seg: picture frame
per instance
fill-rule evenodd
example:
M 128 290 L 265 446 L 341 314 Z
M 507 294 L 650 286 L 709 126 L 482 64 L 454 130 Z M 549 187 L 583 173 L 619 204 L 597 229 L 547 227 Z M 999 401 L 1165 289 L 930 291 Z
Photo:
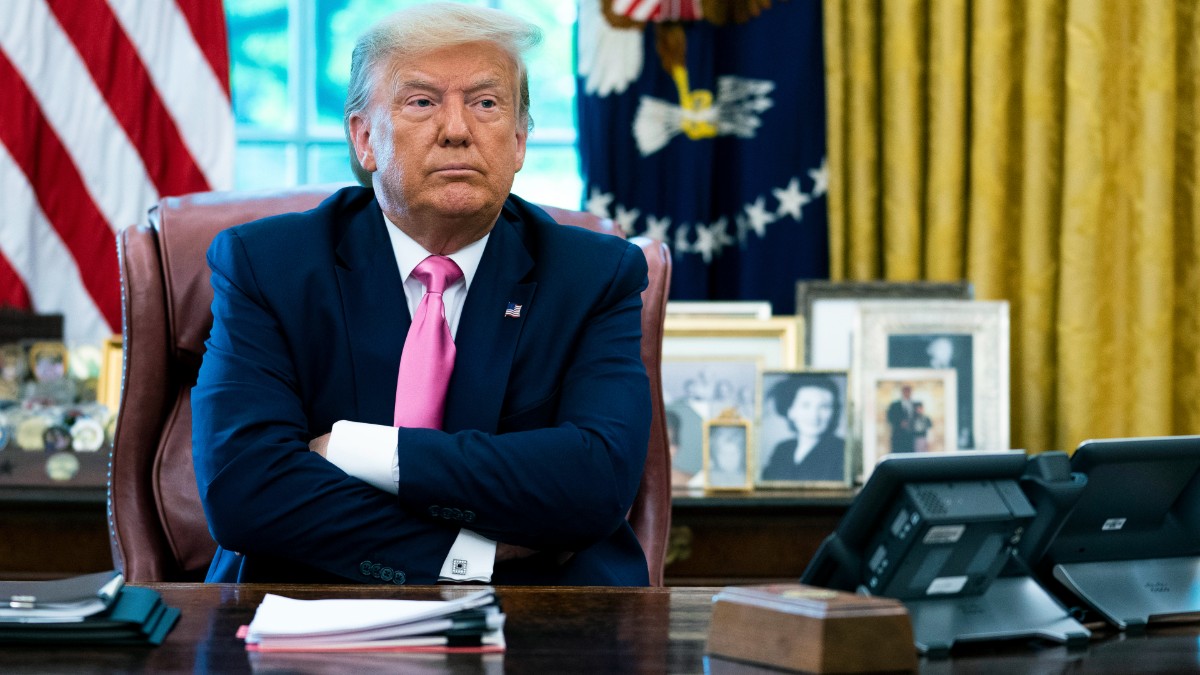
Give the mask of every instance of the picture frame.
M 761 319 L 737 317 L 704 318 L 667 315 L 664 326 L 663 358 L 757 358 L 768 368 L 797 368 L 803 361 L 803 319 L 797 316 L 784 316 Z
M 762 365 L 758 358 L 664 358 L 661 365 L 666 418 L 672 465 L 672 486 L 682 488 L 703 486 L 703 423 L 719 417 L 754 419 L 756 414 L 758 375 Z
M 753 489 L 754 462 L 753 449 L 753 432 L 750 420 L 734 415 L 727 415 L 704 421 L 702 486 L 706 492 L 747 492 Z
M 865 483 L 878 461 L 888 454 L 923 452 L 955 452 L 957 436 L 957 373 L 954 369 L 900 368 L 873 371 L 866 377 L 861 409 L 863 422 L 861 480 Z
M 55 383 L 65 380 L 68 376 L 69 359 L 67 347 L 63 342 L 55 341 L 40 341 L 30 344 L 28 352 L 29 369 L 36 381 L 43 384 Z
M 847 488 L 853 483 L 855 464 L 855 444 L 851 434 L 850 371 L 831 371 L 766 369 L 760 376 L 757 434 L 755 488 Z
M 766 301 L 684 301 L 674 300 L 667 303 L 666 312 L 668 316 L 741 318 L 758 319 L 768 319 L 772 317 L 772 305 Z
M 121 385 L 123 370 L 123 339 L 121 335 L 114 335 L 105 341 L 102 347 L 101 369 L 97 386 L 97 400 L 107 408 L 114 416 L 118 409 L 121 395 Z
M 958 450 L 1006 451 L 1010 449 L 1009 390 L 1009 309 L 1006 301 L 936 300 L 930 301 L 895 301 L 864 301 L 856 307 L 854 369 L 864 383 L 875 372 L 891 368 L 953 368 L 956 373 Z M 865 401 L 866 388 L 858 388 L 859 399 Z
M 0 401 L 18 401 L 21 396 L 21 386 L 26 376 L 28 366 L 24 350 L 20 344 L 16 343 L 0 344 Z
M 852 365 L 851 343 L 855 305 L 862 301 L 891 299 L 922 300 L 954 299 L 969 300 L 974 298 L 974 287 L 969 281 L 946 282 L 915 281 L 911 282 L 802 280 L 796 283 L 796 311 L 804 320 L 807 329 L 804 348 L 807 366 L 818 369 L 845 369 Z

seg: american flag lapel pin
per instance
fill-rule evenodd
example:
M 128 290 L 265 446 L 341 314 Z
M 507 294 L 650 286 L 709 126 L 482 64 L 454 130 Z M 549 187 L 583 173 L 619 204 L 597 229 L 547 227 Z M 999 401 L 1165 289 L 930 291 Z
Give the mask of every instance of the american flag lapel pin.
M 522 305 L 511 302 L 508 302 L 504 315 L 507 318 L 521 318 Z

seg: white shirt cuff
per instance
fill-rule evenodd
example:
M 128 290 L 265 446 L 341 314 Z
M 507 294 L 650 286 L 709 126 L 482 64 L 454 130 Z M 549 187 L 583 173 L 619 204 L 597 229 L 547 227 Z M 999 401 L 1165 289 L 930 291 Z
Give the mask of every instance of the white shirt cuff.
M 397 451 L 398 433 L 395 427 L 340 420 L 334 423 L 327 448 L 326 459 L 346 473 L 390 494 L 398 494 L 398 460 Z
M 440 572 L 439 580 L 458 582 L 472 581 L 477 582 L 490 582 L 493 572 L 496 550 L 496 542 L 463 528 L 450 550 Z

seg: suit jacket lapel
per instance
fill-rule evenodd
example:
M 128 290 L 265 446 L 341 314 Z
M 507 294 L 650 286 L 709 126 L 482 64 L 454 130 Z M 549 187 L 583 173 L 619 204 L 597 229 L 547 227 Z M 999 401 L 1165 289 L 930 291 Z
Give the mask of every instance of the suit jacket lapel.
M 509 302 L 529 307 L 536 288 L 536 282 L 522 282 L 532 267 L 533 261 L 525 247 L 520 226 L 510 210 L 505 208 L 492 231 L 479 267 L 469 289 L 456 335 L 456 364 L 448 391 L 443 426 L 449 433 L 471 428 L 493 433 L 497 429 L 515 350 L 524 322 L 523 318 L 505 317 L 505 311 Z
M 336 270 L 353 366 L 355 402 L 358 421 L 392 425 L 397 370 L 403 346 L 411 321 L 398 268 L 382 214 L 376 202 L 372 200 L 369 205 L 352 218 L 337 249 L 338 263 Z

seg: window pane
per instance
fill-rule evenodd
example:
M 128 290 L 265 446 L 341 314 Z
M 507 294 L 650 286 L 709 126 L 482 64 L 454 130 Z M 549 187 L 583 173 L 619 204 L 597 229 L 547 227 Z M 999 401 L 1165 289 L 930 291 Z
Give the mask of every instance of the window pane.
M 527 151 L 524 166 L 516 176 L 512 192 L 529 201 L 576 210 L 581 209 L 582 181 L 579 174 L 577 150 L 572 146 L 530 146 Z
M 283 143 L 269 143 L 239 142 L 236 149 L 235 162 L 235 187 L 239 190 L 253 190 L 291 186 L 296 184 L 296 153 L 294 145 Z
M 576 16 L 576 3 L 559 0 L 503 0 L 500 7 L 537 25 L 542 31 L 543 42 L 526 56 L 530 79 L 531 113 L 535 123 L 535 135 L 540 131 L 553 132 L 553 137 L 560 138 L 565 134 L 568 141 L 574 138 L 574 111 L 575 79 L 573 73 L 573 26 Z
M 291 103 L 289 69 L 289 17 L 288 0 L 240 0 L 225 3 L 229 34 L 233 107 L 237 124 L 277 130 L 293 130 L 297 119 Z
M 428 0 L 315 0 L 316 37 L 315 42 L 315 100 L 314 130 L 319 129 L 322 134 L 340 134 L 342 128 L 343 106 L 349 79 L 350 63 L 354 43 L 362 32 L 381 18 L 402 8 L 421 3 Z M 481 4 L 481 0 L 475 0 L 470 4 Z
M 335 143 L 314 145 L 310 147 L 308 155 L 308 174 L 309 182 L 316 183 L 357 183 L 349 167 L 349 151 L 348 146 L 345 142 Z

